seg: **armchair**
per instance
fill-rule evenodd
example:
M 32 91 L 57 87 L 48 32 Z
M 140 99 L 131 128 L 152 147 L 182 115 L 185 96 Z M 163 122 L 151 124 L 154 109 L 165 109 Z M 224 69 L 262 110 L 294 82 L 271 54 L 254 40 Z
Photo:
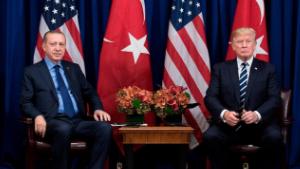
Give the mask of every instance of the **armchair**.
M 36 160 L 42 156 L 44 157 L 45 156 L 51 159 L 51 145 L 47 143 L 41 138 L 36 135 L 34 129 L 34 122 L 32 118 L 24 117 L 20 121 L 25 124 L 26 128 L 26 148 L 25 152 L 26 158 L 26 169 L 33 169 L 35 168 L 35 164 Z M 72 140 L 70 147 L 71 155 L 79 155 L 86 154 L 87 150 L 87 144 L 85 141 L 81 140 Z
M 283 142 L 285 146 L 287 143 L 289 132 L 289 127 L 291 123 L 290 114 L 290 106 L 291 94 L 291 90 L 286 90 L 288 91 L 282 91 L 281 94 L 282 103 L 281 110 L 277 112 L 280 120 L 280 125 L 283 138 Z M 239 155 L 240 160 L 243 169 L 249 169 L 250 167 L 250 162 L 251 156 L 254 156 L 263 147 L 261 147 L 254 145 L 234 145 L 231 147 L 231 151 L 236 154 Z M 285 162 L 286 164 L 286 160 L 284 156 L 283 155 L 282 166 L 283 169 L 287 168 Z

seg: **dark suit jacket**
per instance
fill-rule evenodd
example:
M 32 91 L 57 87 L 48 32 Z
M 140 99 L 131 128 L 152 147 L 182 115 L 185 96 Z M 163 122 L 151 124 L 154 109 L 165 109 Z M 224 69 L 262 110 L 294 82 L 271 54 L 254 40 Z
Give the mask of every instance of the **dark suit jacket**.
M 261 123 L 275 121 L 276 112 L 280 105 L 280 90 L 277 82 L 275 77 L 275 73 L 274 66 L 268 63 L 254 59 L 250 69 L 250 75 L 248 83 L 247 90 L 245 105 L 245 109 L 253 111 L 257 110 L 261 114 L 262 118 Z M 236 59 L 233 60 L 217 64 L 213 68 L 211 81 L 205 97 L 205 103 L 207 107 L 211 113 L 214 120 L 219 120 L 221 111 L 225 109 L 235 111 L 239 111 L 240 100 L 239 91 L 239 81 L 238 68 Z
M 55 116 L 58 111 L 58 99 L 53 81 L 45 61 L 41 61 L 26 68 L 25 69 L 24 77 L 22 86 L 21 99 L 20 103 L 22 111 L 28 116 L 34 118 L 38 115 L 44 115 L 45 119 Z M 98 109 L 102 109 L 102 105 L 100 101 L 96 92 L 88 82 L 80 69 L 79 65 L 66 61 L 62 61 L 62 63 L 69 85 L 77 103 L 79 111 L 79 115 L 83 117 L 85 110 L 87 102 L 91 104 L 93 108 L 93 110 Z

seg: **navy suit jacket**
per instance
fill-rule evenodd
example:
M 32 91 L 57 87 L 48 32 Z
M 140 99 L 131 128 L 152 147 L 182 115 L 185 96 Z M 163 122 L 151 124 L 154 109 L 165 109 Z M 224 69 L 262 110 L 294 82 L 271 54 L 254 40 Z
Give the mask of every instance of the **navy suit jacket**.
M 28 116 L 34 118 L 38 115 L 43 115 L 47 119 L 55 116 L 58 111 L 58 99 L 54 83 L 51 76 L 46 64 L 44 60 L 25 68 L 21 94 L 21 99 L 20 103 L 22 111 Z M 79 115 L 83 117 L 85 113 L 86 104 L 87 102 L 91 104 L 93 110 L 98 109 L 102 109 L 102 105 L 96 92 L 93 88 L 87 81 L 80 68 L 78 64 L 70 63 L 72 62 L 62 61 L 62 65 L 72 93 L 73 94 L 77 104 L 79 112 Z
M 280 96 L 280 90 L 277 83 L 275 76 L 275 71 L 274 66 L 268 63 L 258 60 L 254 58 L 250 70 L 250 74 L 248 82 L 245 105 L 246 110 L 257 111 L 262 115 L 261 123 L 276 121 L 276 113 L 281 103 Z M 225 109 L 238 112 L 240 103 L 239 85 L 239 81 L 238 68 L 236 59 L 221 63 L 215 65 L 213 69 L 212 74 L 210 85 L 207 91 L 205 99 L 205 103 L 208 109 L 211 113 L 214 120 L 220 120 L 220 116 L 221 112 Z

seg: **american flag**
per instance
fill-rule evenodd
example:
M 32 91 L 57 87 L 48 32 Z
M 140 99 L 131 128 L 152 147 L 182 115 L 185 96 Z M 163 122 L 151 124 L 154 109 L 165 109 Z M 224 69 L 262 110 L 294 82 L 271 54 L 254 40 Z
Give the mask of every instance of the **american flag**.
M 74 62 L 80 65 L 82 71 L 85 72 L 84 62 L 83 57 L 83 53 L 81 40 L 79 27 L 78 20 L 78 12 L 75 6 L 75 0 L 44 0 L 42 8 L 42 15 L 40 20 L 40 24 L 39 31 L 37 39 L 37 44 L 34 55 L 34 63 L 38 62 L 44 57 L 44 53 L 42 47 L 42 38 L 45 33 L 50 30 L 58 30 L 64 33 L 66 37 L 66 53 L 63 59 Z
M 184 114 L 183 123 L 187 123 L 194 128 L 194 134 L 191 141 L 190 148 L 196 147 L 202 139 L 202 134 L 210 126 L 207 120 L 209 113 L 204 104 L 204 98 L 210 79 L 210 64 L 208 50 L 206 45 L 206 41 L 203 17 L 199 0 L 173 0 L 171 18 L 169 25 L 168 39 L 165 59 L 163 83 L 164 86 L 177 85 L 187 87 L 188 92 L 191 94 L 191 103 L 197 102 L 201 104 L 198 107 L 191 109 Z

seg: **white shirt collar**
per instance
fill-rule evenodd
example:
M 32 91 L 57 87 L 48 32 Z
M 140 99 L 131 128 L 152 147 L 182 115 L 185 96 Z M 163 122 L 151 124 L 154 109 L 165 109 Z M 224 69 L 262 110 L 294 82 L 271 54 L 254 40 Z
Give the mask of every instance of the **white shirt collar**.
M 249 67 L 251 67 L 254 57 L 253 56 L 249 58 L 246 62 L 247 63 L 248 63 Z M 238 56 L 237 59 L 237 63 L 239 68 L 243 62 L 244 64 L 245 62 L 246 61 L 241 60 Z

